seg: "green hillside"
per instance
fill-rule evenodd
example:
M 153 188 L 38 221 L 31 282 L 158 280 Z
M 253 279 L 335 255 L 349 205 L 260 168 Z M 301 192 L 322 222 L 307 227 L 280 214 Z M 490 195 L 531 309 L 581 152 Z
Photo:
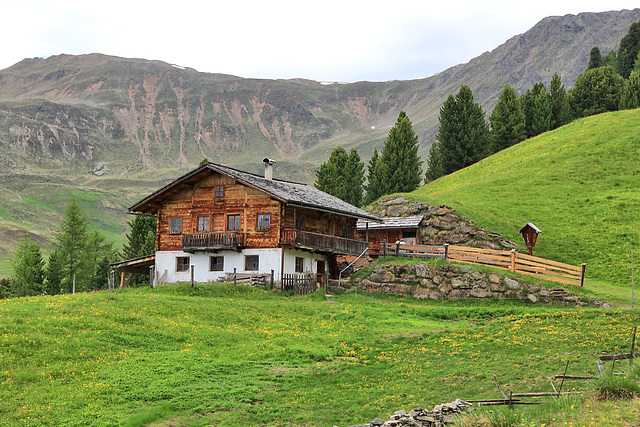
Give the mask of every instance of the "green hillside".
M 631 284 L 631 250 L 640 258 L 640 109 L 603 114 L 576 121 L 564 127 L 518 144 L 465 169 L 431 183 L 409 195 L 423 202 L 452 205 L 459 212 L 489 230 L 502 233 L 513 241 L 523 242 L 517 231 L 527 222 L 532 222 L 542 230 L 534 251 L 534 255 L 572 264 L 587 263 L 587 277 L 623 284 Z
M 496 375 L 505 389 L 517 392 L 552 391 L 547 378 L 562 372 L 569 360 L 569 374 L 583 375 L 596 370 L 596 354 L 629 352 L 631 330 L 638 322 L 638 310 L 616 310 L 574 309 L 534 305 L 526 301 L 463 302 L 425 301 L 361 294 L 338 295 L 329 299 L 320 293 L 304 297 L 293 297 L 277 292 L 227 284 L 198 285 L 193 291 L 188 284 L 134 289 L 0 300 L 0 426 L 24 425 L 161 426 L 345 426 L 365 423 L 377 417 L 385 419 L 396 410 L 418 407 L 431 408 L 437 404 L 460 399 L 499 398 L 492 374 Z M 551 427 L 571 425 L 616 426 L 637 420 L 640 401 L 615 403 L 593 401 L 588 395 L 541 399 L 543 405 L 516 408 L 526 425 Z M 564 390 L 591 390 L 591 383 L 564 383 Z M 628 370 L 628 361 L 619 361 L 616 370 Z

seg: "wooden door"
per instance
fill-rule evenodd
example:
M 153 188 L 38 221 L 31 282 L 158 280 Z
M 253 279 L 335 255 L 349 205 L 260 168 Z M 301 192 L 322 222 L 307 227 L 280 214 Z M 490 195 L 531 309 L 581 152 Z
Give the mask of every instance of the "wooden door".
M 321 286 L 325 286 L 326 276 L 325 269 L 326 269 L 325 265 L 325 261 L 318 260 L 317 263 L 317 280 L 319 285 Z

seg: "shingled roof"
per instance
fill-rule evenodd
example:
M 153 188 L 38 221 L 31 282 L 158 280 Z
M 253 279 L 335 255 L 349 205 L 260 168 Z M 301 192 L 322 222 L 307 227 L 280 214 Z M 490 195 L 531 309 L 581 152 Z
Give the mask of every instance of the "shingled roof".
M 238 182 L 266 193 L 285 204 L 333 213 L 376 222 L 382 221 L 378 217 L 306 184 L 298 183 L 276 179 L 268 180 L 262 176 L 209 162 L 180 177 L 166 186 L 146 197 L 129 208 L 130 211 L 148 213 L 156 213 L 160 203 L 183 189 L 194 184 L 205 176 L 213 171 L 233 178 Z
M 417 229 L 423 219 L 423 215 L 416 215 L 412 216 L 383 218 L 381 223 L 379 222 L 370 222 L 366 220 L 359 219 L 356 224 L 357 230 L 365 230 L 367 227 L 367 222 L 369 230 L 380 229 Z

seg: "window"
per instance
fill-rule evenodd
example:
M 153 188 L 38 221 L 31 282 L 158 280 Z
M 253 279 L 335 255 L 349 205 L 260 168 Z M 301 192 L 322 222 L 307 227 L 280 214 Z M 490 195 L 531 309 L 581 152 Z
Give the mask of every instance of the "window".
M 260 230 L 266 230 L 270 229 L 270 214 L 259 214 L 257 217 L 257 229 Z
M 182 272 L 189 271 L 190 267 L 190 257 L 177 257 L 176 260 L 177 260 L 176 265 L 176 271 L 178 272 Z
M 257 255 L 248 255 L 246 256 L 245 257 L 245 271 L 257 271 L 259 268 L 259 256 Z
M 345 224 L 343 227 L 343 235 L 342 237 L 346 238 L 350 238 L 350 228 L 349 226 Z
M 209 231 L 210 218 L 208 217 L 198 217 L 198 222 L 197 231 L 201 232 L 205 231 Z
M 224 257 L 222 256 L 210 256 L 210 271 L 223 271 L 224 269 Z
M 296 257 L 295 260 L 295 272 L 298 273 L 303 273 L 304 271 L 304 259 L 300 257 Z
M 296 230 L 301 230 L 301 232 L 304 228 L 304 217 L 300 216 L 297 216 L 296 218 L 296 222 L 295 226 Z
M 169 231 L 169 233 L 176 234 L 181 233 L 182 231 L 182 218 L 177 218 L 173 217 L 175 218 L 170 218 Z
M 216 186 L 215 189 L 215 197 L 218 198 L 223 198 L 224 196 L 224 187 L 222 186 Z
M 240 221 L 241 215 L 228 215 L 228 225 L 227 230 L 231 231 L 234 230 L 240 230 Z

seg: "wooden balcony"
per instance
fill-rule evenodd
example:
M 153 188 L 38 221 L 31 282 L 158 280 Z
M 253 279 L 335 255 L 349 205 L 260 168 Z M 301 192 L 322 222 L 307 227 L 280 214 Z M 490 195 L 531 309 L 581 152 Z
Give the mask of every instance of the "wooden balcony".
M 245 236 L 243 233 L 233 232 L 215 232 L 213 233 L 186 233 L 182 235 L 182 251 L 191 253 L 199 251 L 230 249 L 234 250 L 241 249 L 245 243 Z
M 363 252 L 368 245 L 368 242 L 339 237 L 297 230 L 284 230 L 282 241 L 282 245 L 303 249 L 307 249 L 321 252 L 345 255 L 358 255 Z

